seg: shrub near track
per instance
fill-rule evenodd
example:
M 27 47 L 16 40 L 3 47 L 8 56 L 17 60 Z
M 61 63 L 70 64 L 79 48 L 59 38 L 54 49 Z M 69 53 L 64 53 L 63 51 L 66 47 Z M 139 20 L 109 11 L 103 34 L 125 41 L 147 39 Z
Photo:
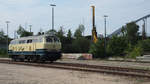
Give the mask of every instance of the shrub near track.
M 7 51 L 4 49 L 0 49 L 0 58 L 8 58 Z

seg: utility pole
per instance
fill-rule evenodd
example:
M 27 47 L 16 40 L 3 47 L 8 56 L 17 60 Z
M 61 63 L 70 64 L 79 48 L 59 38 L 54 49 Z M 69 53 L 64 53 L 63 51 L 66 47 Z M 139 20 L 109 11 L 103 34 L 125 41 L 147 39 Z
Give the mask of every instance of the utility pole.
M 6 21 L 7 29 L 7 41 L 6 45 L 7 49 L 7 55 L 8 53 L 8 42 L 9 36 L 8 35 L 9 31 L 8 33 L 9 25 L 10 21 Z
M 18 38 L 17 37 L 17 31 L 15 29 L 14 34 L 14 39 Z
M 57 5 L 53 4 L 50 4 L 50 5 L 52 8 L 52 30 L 54 30 L 54 7 Z
M 104 27 L 105 25 L 104 29 L 105 27 L 104 31 L 105 35 L 103 36 L 105 37 L 104 42 L 104 54 L 106 58 L 106 41 L 107 43 L 106 38 L 107 38 L 106 35 L 106 26 L 107 22 L 106 24 L 106 18 L 109 16 L 105 15 L 104 16 Z
M 31 33 L 32 25 L 29 25 L 30 29 L 30 33 Z
M 145 29 L 145 19 L 143 19 L 144 24 L 142 26 L 142 39 L 144 40 L 146 36 Z

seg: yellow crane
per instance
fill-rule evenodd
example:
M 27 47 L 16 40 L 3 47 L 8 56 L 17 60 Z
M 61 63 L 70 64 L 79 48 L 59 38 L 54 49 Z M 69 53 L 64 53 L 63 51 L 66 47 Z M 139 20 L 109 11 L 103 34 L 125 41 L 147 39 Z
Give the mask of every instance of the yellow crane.
M 97 41 L 98 41 L 96 29 L 95 22 L 95 6 L 91 6 L 93 11 L 92 10 L 93 16 L 93 22 L 92 35 L 92 39 L 95 44 Z

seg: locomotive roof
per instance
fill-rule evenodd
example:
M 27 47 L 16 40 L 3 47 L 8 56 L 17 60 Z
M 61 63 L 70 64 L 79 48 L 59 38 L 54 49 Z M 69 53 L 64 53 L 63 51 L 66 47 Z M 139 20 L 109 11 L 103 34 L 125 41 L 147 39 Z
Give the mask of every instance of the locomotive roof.
M 13 40 L 22 40 L 33 39 L 37 39 L 42 38 L 48 36 L 53 36 L 55 35 L 50 35 L 44 34 L 46 35 L 37 35 L 33 36 L 23 37 L 16 39 Z

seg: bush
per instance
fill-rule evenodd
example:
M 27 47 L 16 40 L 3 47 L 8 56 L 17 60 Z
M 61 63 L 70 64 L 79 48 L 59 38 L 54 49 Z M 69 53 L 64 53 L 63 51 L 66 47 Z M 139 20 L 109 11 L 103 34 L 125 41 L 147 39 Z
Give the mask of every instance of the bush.
M 150 39 L 146 39 L 148 40 L 143 40 L 138 42 L 138 47 L 139 45 L 142 49 L 143 47 L 143 51 L 150 51 Z
M 0 54 L 2 55 L 7 54 L 7 50 L 5 49 L 0 49 Z
M 8 57 L 7 52 L 7 50 L 5 49 L 0 49 L 0 57 Z
M 109 40 L 107 46 L 107 50 L 106 48 L 107 52 L 107 55 L 112 56 L 117 56 L 124 55 L 124 51 L 127 47 L 127 42 L 125 37 L 121 37 L 113 36 L 115 37 L 111 37 L 113 38 Z
M 104 40 L 98 40 L 98 42 L 97 43 L 93 43 L 90 48 L 89 53 L 92 53 L 94 58 L 106 58 L 106 56 L 104 52 Z
M 75 39 L 72 44 L 72 48 L 75 53 L 87 53 L 89 50 L 90 44 L 90 40 L 87 39 L 83 37 L 78 37 L 80 38 Z
M 137 46 L 135 46 L 133 50 L 130 52 L 129 53 L 127 57 L 129 58 L 133 58 L 134 60 L 137 56 L 141 56 L 143 53 L 143 49 L 141 47 Z

